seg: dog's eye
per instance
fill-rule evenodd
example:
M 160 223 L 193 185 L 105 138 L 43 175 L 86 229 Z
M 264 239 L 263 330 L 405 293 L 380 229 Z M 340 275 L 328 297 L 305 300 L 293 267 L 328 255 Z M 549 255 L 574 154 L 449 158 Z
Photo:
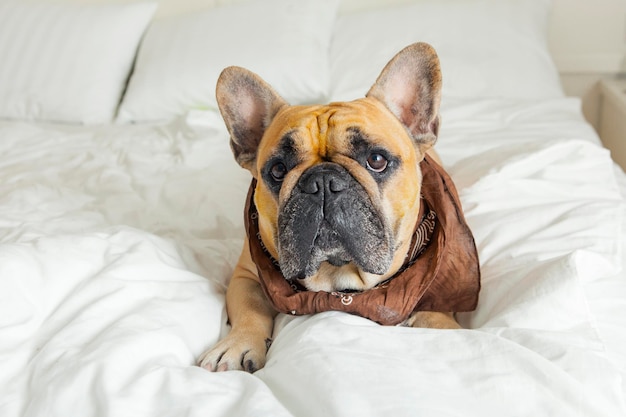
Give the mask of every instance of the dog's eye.
M 270 168 L 270 173 L 272 177 L 274 180 L 279 182 L 283 180 L 287 173 L 287 167 L 281 162 L 279 162 L 275 164 Z
M 383 171 L 387 168 L 388 161 L 382 154 L 378 153 L 372 153 L 368 158 L 366 162 L 367 164 L 367 168 L 375 172 L 379 173 Z

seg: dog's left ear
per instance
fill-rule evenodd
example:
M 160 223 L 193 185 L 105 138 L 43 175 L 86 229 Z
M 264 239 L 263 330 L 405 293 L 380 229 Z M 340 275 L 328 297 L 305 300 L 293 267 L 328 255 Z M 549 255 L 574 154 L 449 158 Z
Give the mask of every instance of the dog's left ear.
M 396 55 L 384 68 L 374 84 L 367 93 L 367 97 L 371 97 L 379 100 L 404 124 L 422 153 L 426 152 L 436 141 L 439 128 L 439 108 L 441 93 L 441 74 L 439 60 L 433 47 L 425 43 L 415 43 L 405 48 Z

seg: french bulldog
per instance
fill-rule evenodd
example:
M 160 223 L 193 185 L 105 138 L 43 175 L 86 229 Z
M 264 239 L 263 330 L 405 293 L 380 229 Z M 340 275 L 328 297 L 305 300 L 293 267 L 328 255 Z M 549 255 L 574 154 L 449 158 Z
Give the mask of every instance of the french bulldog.
M 385 67 L 364 98 L 325 105 L 290 106 L 259 76 L 241 67 L 227 67 L 218 78 L 216 94 L 221 113 L 231 137 L 230 145 L 236 161 L 253 176 L 244 213 L 247 237 L 226 293 L 226 308 L 231 329 L 227 336 L 202 355 L 198 364 L 210 371 L 241 370 L 252 372 L 264 367 L 277 313 L 309 314 L 327 310 L 341 310 L 366 317 L 383 324 L 448 329 L 460 329 L 453 312 L 474 310 L 481 281 L 474 239 L 464 220 L 455 187 L 432 148 L 437 139 L 440 122 L 439 109 L 442 79 L 437 52 L 428 44 L 416 43 L 400 51 Z

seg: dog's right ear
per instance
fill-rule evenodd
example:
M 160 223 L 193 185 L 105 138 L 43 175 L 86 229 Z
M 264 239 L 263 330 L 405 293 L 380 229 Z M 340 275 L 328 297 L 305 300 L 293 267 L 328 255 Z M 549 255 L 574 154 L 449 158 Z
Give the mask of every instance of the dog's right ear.
M 265 131 L 278 111 L 287 104 L 274 90 L 271 86 L 254 73 L 243 68 L 232 66 L 223 70 L 217 82 L 216 95 L 219 108 L 231 137 L 230 145 L 237 162 L 256 176 L 256 159 L 258 146 Z
M 439 60 L 433 47 L 425 43 L 416 43 L 406 47 L 395 56 L 384 68 L 375 83 L 367 93 L 367 97 L 371 97 L 379 100 L 402 122 L 422 152 L 426 152 L 436 141 L 439 128 L 439 107 L 441 96 L 442 79 Z

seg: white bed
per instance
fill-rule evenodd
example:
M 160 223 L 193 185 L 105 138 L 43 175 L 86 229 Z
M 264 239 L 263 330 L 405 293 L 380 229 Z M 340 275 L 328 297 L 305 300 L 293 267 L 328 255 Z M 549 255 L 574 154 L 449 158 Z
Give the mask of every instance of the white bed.
M 580 113 L 580 101 L 563 96 L 545 44 L 546 0 L 418 0 L 400 8 L 378 6 L 358 12 L 329 0 L 282 0 L 245 3 L 148 22 L 155 8 L 150 5 L 85 6 L 90 12 L 76 13 L 76 6 L 27 5 L 0 0 L 0 145 L 0 416 L 626 416 L 626 329 L 625 214 L 626 178 Z M 243 240 L 243 205 L 250 176 L 233 161 L 226 133 L 211 93 L 221 67 L 238 63 L 258 72 L 294 103 L 354 98 L 365 92 L 388 58 L 411 41 L 430 41 L 440 52 L 444 74 L 443 120 L 437 149 L 456 184 L 478 247 L 483 276 L 478 309 L 458 316 L 466 330 L 451 331 L 380 326 L 366 319 L 338 312 L 278 319 L 266 366 L 253 374 L 238 371 L 211 373 L 194 365 L 199 355 L 227 332 L 224 292 Z M 125 86 L 137 45 L 139 49 L 133 75 Z M 101 57 L 110 68 L 93 69 L 94 59 Z M 235 26 L 237 36 L 212 38 Z M 246 14 L 265 17 L 240 26 Z M 62 67 L 65 59 L 74 72 L 70 78 Z

